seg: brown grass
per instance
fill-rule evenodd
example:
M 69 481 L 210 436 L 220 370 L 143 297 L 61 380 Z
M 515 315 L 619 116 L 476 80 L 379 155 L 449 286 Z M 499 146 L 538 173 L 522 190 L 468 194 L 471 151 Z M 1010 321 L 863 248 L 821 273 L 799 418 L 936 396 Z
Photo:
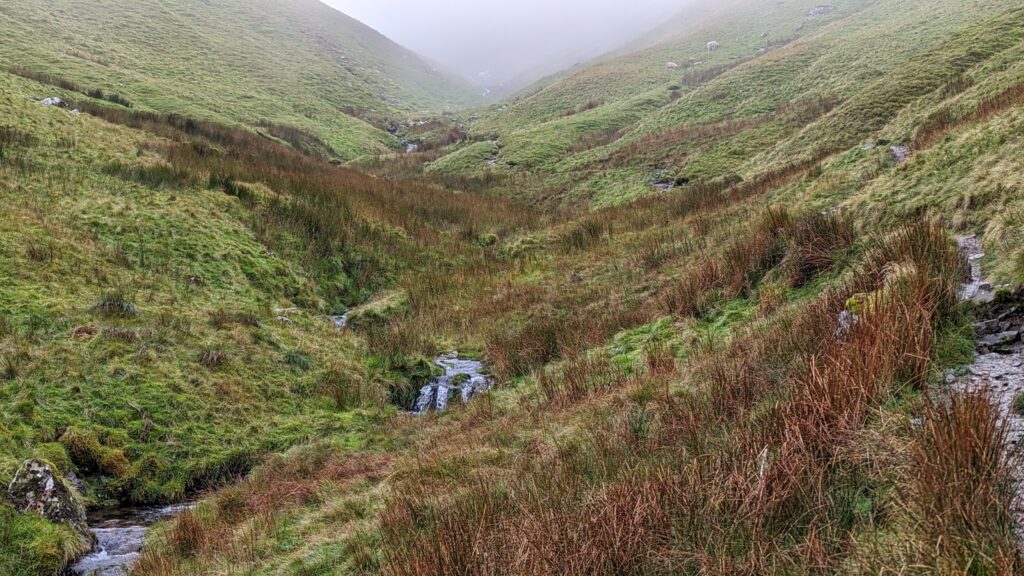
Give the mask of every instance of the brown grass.
M 917 520 L 923 531 L 922 561 L 945 573 L 956 574 L 1018 574 L 1022 568 L 1014 532 L 1015 481 L 1014 474 L 1020 465 L 1008 454 L 1008 427 L 997 406 L 985 391 L 955 393 L 929 410 L 916 439 L 913 457 L 913 484 L 912 499 Z

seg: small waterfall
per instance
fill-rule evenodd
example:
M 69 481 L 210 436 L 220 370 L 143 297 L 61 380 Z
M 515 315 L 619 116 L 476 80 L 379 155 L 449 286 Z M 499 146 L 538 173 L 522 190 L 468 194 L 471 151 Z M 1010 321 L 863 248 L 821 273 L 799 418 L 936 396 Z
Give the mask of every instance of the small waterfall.
M 341 315 L 331 316 L 331 320 L 334 325 L 340 330 L 345 330 L 347 326 L 350 313 L 351 312 L 347 312 Z
M 490 380 L 483 372 L 484 368 L 482 362 L 460 358 L 454 353 L 435 358 L 435 363 L 444 370 L 443 374 L 432 379 L 430 383 L 421 388 L 419 396 L 413 409 L 413 413 L 421 415 L 429 412 L 432 408 L 439 412 L 446 410 L 453 392 L 458 392 L 458 397 L 463 404 L 467 403 L 476 395 L 487 391 L 490 387 Z

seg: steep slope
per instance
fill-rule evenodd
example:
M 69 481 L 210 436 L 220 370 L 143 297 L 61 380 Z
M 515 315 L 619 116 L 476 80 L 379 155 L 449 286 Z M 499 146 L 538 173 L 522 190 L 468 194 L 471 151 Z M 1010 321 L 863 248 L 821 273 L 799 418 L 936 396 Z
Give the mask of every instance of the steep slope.
M 483 224 L 496 229 L 517 210 L 498 206 L 461 217 L 451 214 L 474 203 L 437 188 L 389 183 L 338 167 L 247 131 L 174 115 L 127 110 L 73 93 L 82 112 L 41 104 L 35 96 L 51 87 L 0 71 L 0 192 L 6 205 L 0 216 L 0 425 L 0 475 L 5 487 L 25 459 L 40 458 L 63 474 L 75 471 L 88 487 L 83 497 L 94 505 L 116 502 L 143 504 L 177 501 L 243 474 L 266 455 L 324 436 L 351 448 L 373 445 L 375 430 L 393 410 L 387 395 L 430 365 L 410 349 L 406 364 L 374 360 L 362 340 L 337 328 L 332 318 L 444 257 L 454 264 L 466 229 Z M 0 574 L 53 574 L 82 549 L 79 537 L 32 514 L 16 515 L 0 497 Z M 485 269 L 475 248 L 467 255 Z
M 542 174 L 525 193 L 567 203 L 602 205 L 618 203 L 674 186 L 675 182 L 704 181 L 733 176 L 747 177 L 762 167 L 752 160 L 802 129 L 888 73 L 914 64 L 914 59 L 948 35 L 973 22 L 981 22 L 1016 4 L 1012 2 L 938 2 L 907 4 L 899 2 L 838 2 L 826 9 L 813 2 L 780 2 L 764 14 L 741 0 L 712 8 L 696 5 L 690 17 L 679 19 L 657 35 L 667 35 L 670 28 L 682 28 L 675 37 L 638 52 L 597 64 L 482 115 L 469 132 L 476 138 L 499 142 L 502 150 L 494 163 L 474 165 L 475 173 Z M 826 127 L 817 139 L 838 137 L 843 127 Z M 880 126 L 863 123 L 858 126 L 862 137 Z M 887 107 L 887 95 L 874 95 L 876 108 Z M 713 39 L 722 46 L 710 55 L 704 45 Z M 684 70 L 667 69 L 665 62 L 677 62 Z M 796 150 L 784 150 L 775 159 L 794 154 Z
M 388 122 L 426 111 L 438 112 L 472 101 L 470 91 L 426 62 L 366 26 L 314 0 L 117 1 L 113 0 L 17 0 L 0 5 L 0 65 L 59 76 L 90 89 L 120 95 L 139 107 L 249 125 L 264 121 L 298 126 L 324 139 L 342 160 L 376 152 L 397 144 L 387 133 Z

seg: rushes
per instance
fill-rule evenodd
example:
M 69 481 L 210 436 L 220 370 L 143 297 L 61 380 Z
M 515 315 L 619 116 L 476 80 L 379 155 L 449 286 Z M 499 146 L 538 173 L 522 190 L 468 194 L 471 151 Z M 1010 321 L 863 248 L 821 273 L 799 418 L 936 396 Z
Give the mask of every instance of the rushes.
M 882 520 L 873 500 L 862 498 L 880 482 L 870 464 L 851 456 L 856 440 L 880 406 L 902 390 L 924 383 L 936 329 L 951 318 L 947 289 L 958 281 L 957 249 L 937 224 L 923 221 L 878 242 L 848 284 L 826 292 L 820 298 L 756 324 L 721 348 L 702 353 L 682 391 L 661 397 L 639 393 L 644 385 L 618 372 L 601 356 L 574 356 L 536 375 L 540 397 L 565 411 L 587 404 L 578 401 L 605 390 L 631 390 L 636 402 L 607 409 L 575 408 L 587 432 L 562 438 L 482 480 L 455 479 L 450 490 L 411 478 L 396 489 L 381 520 L 386 574 L 607 574 L 672 573 L 756 574 L 840 571 L 848 557 L 850 536 Z M 935 514 L 962 523 L 960 528 L 937 525 L 932 533 L 959 532 L 967 544 L 950 543 L 956 550 L 994 551 L 1002 573 L 1010 574 L 1015 556 L 1007 540 L 988 538 L 985 526 L 1004 527 L 1009 501 L 986 496 L 975 502 L 975 485 L 954 480 L 979 465 L 998 491 L 1003 456 L 996 429 L 977 416 L 979 405 L 958 401 L 952 412 L 930 415 L 922 436 L 919 469 L 940 468 L 922 478 L 922 530 Z M 798 270 L 801 283 L 815 270 L 831 266 L 853 237 L 844 220 L 827 216 L 795 217 L 772 211 L 751 227 L 751 239 L 763 235 L 784 240 L 781 251 L 767 250 L 782 271 Z M 861 321 L 843 342 L 832 336 L 837 315 L 852 292 L 876 294 Z M 669 364 L 654 360 L 648 378 L 674 374 Z M 936 564 L 960 573 L 968 563 Z M 445 469 L 443 452 L 435 464 Z M 960 453 L 939 459 L 951 449 Z
M 942 572 L 964 574 L 1018 574 L 1021 569 L 1014 532 L 1014 471 L 1019 466 L 1007 453 L 1007 426 L 992 399 L 983 391 L 953 394 L 950 399 L 929 410 L 916 440 L 913 457 L 914 490 L 913 495 L 914 511 L 925 540 L 922 552 L 927 563 Z
M 93 307 L 93 311 L 101 315 L 111 318 L 133 318 L 138 316 L 138 310 L 134 304 L 122 293 L 118 292 L 112 292 L 102 296 L 99 302 Z

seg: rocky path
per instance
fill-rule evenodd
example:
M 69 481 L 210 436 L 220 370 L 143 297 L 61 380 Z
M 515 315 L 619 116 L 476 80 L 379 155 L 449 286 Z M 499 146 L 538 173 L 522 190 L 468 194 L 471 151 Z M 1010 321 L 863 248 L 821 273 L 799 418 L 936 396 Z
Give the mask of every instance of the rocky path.
M 1008 427 L 1008 448 L 1016 459 L 1021 458 L 1024 445 L 1024 412 L 1015 406 L 1018 396 L 1024 395 L 1024 342 L 1021 337 L 1024 330 L 1024 300 L 1021 293 L 995 295 L 992 285 L 984 279 L 981 260 L 984 256 L 980 241 L 974 236 L 960 238 L 960 246 L 971 265 L 971 280 L 963 286 L 961 297 L 977 304 L 981 316 L 974 326 L 977 334 L 977 356 L 964 375 L 948 374 L 947 381 L 953 391 L 986 390 L 999 407 Z M 1024 484 L 1018 477 L 1016 511 L 1018 528 L 1024 526 Z M 1024 533 L 1018 532 L 1018 538 L 1024 546 Z

